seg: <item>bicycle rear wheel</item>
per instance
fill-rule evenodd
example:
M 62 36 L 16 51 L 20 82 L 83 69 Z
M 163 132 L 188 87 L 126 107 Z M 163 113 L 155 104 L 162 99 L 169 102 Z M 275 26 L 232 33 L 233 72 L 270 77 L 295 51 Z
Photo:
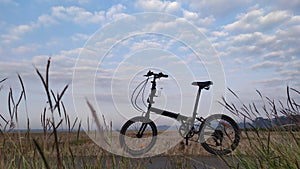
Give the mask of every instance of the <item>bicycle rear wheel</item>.
M 201 124 L 200 131 L 201 129 L 200 136 L 200 142 L 204 149 L 209 152 L 216 155 L 225 155 L 230 153 L 238 146 L 240 139 L 240 131 L 237 124 L 236 123 L 233 119 L 226 115 L 219 114 L 215 114 L 215 115 L 210 116 Z
M 125 151 L 134 156 L 141 155 L 147 152 L 152 148 L 156 141 L 157 131 L 156 124 L 155 126 L 154 122 L 149 119 L 142 116 L 138 116 L 131 119 L 126 122 L 122 127 L 120 133 L 119 139 L 121 146 Z

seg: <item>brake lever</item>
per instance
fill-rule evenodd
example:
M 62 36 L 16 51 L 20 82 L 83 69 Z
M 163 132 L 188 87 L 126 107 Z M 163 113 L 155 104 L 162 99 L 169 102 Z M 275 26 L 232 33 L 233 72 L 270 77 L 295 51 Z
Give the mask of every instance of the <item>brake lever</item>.
M 147 74 L 143 76 L 148 77 L 154 74 L 153 73 L 153 72 L 149 70 Z

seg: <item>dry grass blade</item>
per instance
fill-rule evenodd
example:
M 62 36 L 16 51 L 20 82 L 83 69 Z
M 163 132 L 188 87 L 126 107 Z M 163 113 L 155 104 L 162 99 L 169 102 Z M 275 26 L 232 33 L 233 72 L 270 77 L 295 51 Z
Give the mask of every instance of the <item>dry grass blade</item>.
M 38 151 L 40 155 L 41 156 L 44 163 L 46 169 L 50 169 L 50 167 L 42 150 L 40 146 L 36 140 L 34 138 L 33 140 L 34 144 Z
M 44 134 L 45 136 L 46 134 L 46 128 L 47 130 L 46 123 L 46 108 L 44 108 L 43 113 L 41 115 L 41 123 L 43 128 Z
M 28 137 L 27 136 L 28 140 L 30 140 L 29 135 L 29 130 L 30 132 L 29 127 L 29 122 L 28 109 L 27 100 L 27 96 L 24 83 L 20 74 L 18 74 L 18 78 L 21 85 L 24 98 L 25 104 L 25 109 L 28 122 L 28 131 L 27 129 Z
M 50 93 L 49 88 L 49 76 L 48 78 L 49 74 L 50 63 L 50 59 L 49 57 L 46 69 L 46 81 L 40 72 L 37 68 L 35 68 L 37 73 L 41 80 L 43 84 L 44 88 L 45 89 L 48 101 L 51 111 L 52 113 L 53 111 L 53 106 Z
M 57 133 L 57 130 L 62 123 L 63 121 L 63 120 L 62 118 L 56 126 L 52 126 L 54 125 L 56 124 L 52 121 L 49 123 L 51 123 L 53 130 L 53 132 L 48 136 L 50 137 L 55 134 L 54 129 L 55 129 Z
M 6 125 L 7 124 L 10 122 L 8 121 L 0 114 L 0 118 L 4 121 L 5 121 Z
M 18 74 L 18 78 L 22 88 L 23 94 L 24 92 L 24 96 L 25 102 L 27 100 L 25 87 L 22 79 L 20 75 L 21 74 Z
M 46 71 L 46 86 L 49 87 L 49 72 L 51 60 L 51 57 L 49 57 L 47 62 Z
M 53 108 L 53 110 L 56 110 L 54 109 L 60 105 L 57 105 L 58 102 L 54 93 L 53 90 L 50 90 L 51 95 L 52 93 L 52 98 L 54 99 L 55 105 Z
M 77 123 L 78 119 L 78 118 L 77 116 L 71 128 L 71 130 L 72 132 L 74 128 L 76 123 Z
M 12 95 L 12 91 L 11 87 L 8 95 L 8 107 L 10 118 L 13 119 L 13 115 L 14 117 L 11 104 L 12 102 L 14 106 L 14 101 Z
M 30 121 L 28 117 L 27 120 L 27 130 L 25 135 L 27 139 L 28 142 L 30 142 L 30 131 L 31 133 L 30 129 L 31 131 L 30 126 Z
M 0 80 L 0 84 L 5 81 L 7 80 L 7 78 L 3 78 L 5 79 Z M 3 87 L 2 84 L 0 87 L 0 92 Z
M 98 131 L 102 131 L 102 129 L 99 118 L 98 117 L 96 111 L 87 99 L 86 101 L 88 106 L 91 112 L 96 124 Z
M 287 98 L 288 96 L 287 100 L 288 106 L 291 106 L 291 109 L 294 110 L 295 110 L 295 109 L 292 102 L 290 95 L 290 90 L 288 85 L 287 87 Z
M 300 94 L 300 91 L 297 90 L 293 88 L 290 88 L 290 89 L 299 94 Z
M 22 91 L 20 96 L 14 108 L 15 113 L 15 117 L 17 123 L 18 121 L 18 108 L 24 94 L 24 91 Z
M 0 80 L 0 84 L 1 83 L 7 80 L 7 78 L 3 78 L 5 79 Z
M 78 142 L 80 134 L 81 128 L 81 122 L 80 120 L 77 132 L 77 138 L 76 136 Z
M 53 91 L 51 90 L 52 95 L 54 100 L 55 100 L 55 104 L 53 109 L 56 109 L 57 107 L 59 115 L 61 118 L 61 113 L 60 106 L 61 100 L 63 96 L 68 88 L 69 85 L 66 85 L 63 90 L 59 95 L 58 92 L 56 98 L 55 95 Z
M 61 157 L 59 145 L 59 142 L 57 133 L 57 129 L 60 125 L 62 123 L 62 119 L 58 124 L 56 127 L 54 121 L 52 121 L 53 132 L 54 136 L 55 142 L 54 142 L 56 150 L 57 166 L 58 169 L 61 169 L 63 167 Z
M 239 99 L 238 95 L 232 90 L 229 88 L 227 88 L 235 97 Z
M 101 144 L 103 144 L 102 140 L 103 141 L 108 145 L 110 145 L 104 137 L 104 133 L 103 129 L 104 130 L 101 125 L 100 122 L 100 121 L 97 115 L 96 111 L 93 107 L 89 102 L 90 101 L 86 100 L 87 104 L 90 109 L 90 110 L 92 113 L 92 115 L 96 124 L 99 134 L 101 141 L 100 139 Z
M 68 88 L 69 86 L 70 85 L 66 85 L 59 96 L 58 98 L 59 102 L 63 96 Z
M 90 132 L 90 126 L 89 117 L 87 117 L 87 122 L 88 132 Z
M 222 97 L 222 103 L 220 100 L 219 103 L 220 104 L 228 110 L 233 113 L 237 112 L 236 111 L 236 109 L 229 104 L 228 103 L 225 98 L 226 97 Z
M 73 167 L 75 169 L 76 168 L 74 155 L 72 149 L 71 151 L 71 147 L 69 147 L 69 151 L 71 155 L 72 168 Z
M 67 115 L 65 119 L 67 120 L 65 120 L 68 128 L 69 132 L 71 132 L 70 121 L 69 115 Z

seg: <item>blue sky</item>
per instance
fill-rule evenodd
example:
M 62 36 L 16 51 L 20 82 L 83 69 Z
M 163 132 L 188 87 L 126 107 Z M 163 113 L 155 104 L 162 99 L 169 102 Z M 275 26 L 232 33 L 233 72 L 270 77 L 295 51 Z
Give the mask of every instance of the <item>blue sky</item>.
M 7 113 L 6 104 L 8 87 L 14 87 L 16 94 L 20 89 L 20 85 L 16 82 L 17 78 L 16 73 L 20 73 L 24 80 L 28 95 L 29 113 L 34 125 L 39 126 L 39 115 L 45 105 L 46 98 L 43 94 L 42 87 L 34 70 L 34 66 L 40 69 L 45 67 L 48 57 L 52 56 L 51 83 L 54 89 L 58 91 L 62 89 L 65 84 L 71 84 L 77 58 L 84 47 L 90 45 L 86 41 L 93 35 L 99 35 L 105 26 L 132 15 L 148 12 L 157 12 L 174 16 L 192 25 L 205 36 L 215 50 L 220 61 L 226 82 L 225 86 L 234 90 L 247 102 L 259 99 L 255 92 L 256 88 L 271 98 L 282 99 L 285 95 L 285 89 L 287 85 L 299 89 L 300 83 L 300 51 L 299 47 L 300 25 L 300 2 L 296 0 L 287 2 L 283 0 L 273 1 L 233 0 L 229 2 L 225 0 L 216 1 L 192 0 L 163 1 L 155 0 L 91 0 L 67 0 L 63 1 L 49 0 L 15 1 L 11 0 L 0 0 L 0 79 L 8 77 L 0 94 L 1 102 L 1 112 Z M 166 57 L 177 56 L 170 60 L 186 64 L 195 76 L 194 79 L 206 79 L 210 77 L 205 70 L 205 65 L 198 60 L 194 60 L 190 50 L 185 50 L 185 46 L 177 42 L 170 43 L 171 38 L 146 35 L 126 40 L 112 50 L 110 57 L 97 67 L 98 86 L 104 85 L 99 91 L 107 91 L 102 79 L 110 79 L 117 67 L 113 63 L 128 57 L 138 57 L 138 54 L 147 54 L 147 49 L 162 49 L 156 56 Z M 74 111 L 71 87 L 66 96 L 65 101 L 68 105 L 70 113 Z M 133 65 L 123 65 L 123 69 L 130 68 L 134 71 L 139 70 L 146 70 L 146 65 L 142 67 L 133 67 Z M 177 29 L 170 24 L 160 23 L 156 25 L 172 30 Z M 189 102 L 194 100 L 189 97 L 194 91 L 183 93 Z M 177 90 L 175 86 L 172 91 L 165 90 L 165 95 L 172 94 Z M 105 94 L 99 94 L 99 100 L 105 98 Z M 180 87 L 186 90 L 194 90 L 194 88 Z M 96 66 L 87 62 L 85 66 Z M 90 87 L 82 84 L 83 89 Z M 104 109 L 109 111 L 109 105 Z M 127 28 L 120 26 L 120 30 Z M 121 78 L 123 74 L 117 74 Z M 119 40 L 115 36 L 115 41 Z M 118 58 L 121 54 L 123 58 Z M 168 71 L 172 71 L 171 67 Z M 125 121 L 124 117 L 121 121 Z

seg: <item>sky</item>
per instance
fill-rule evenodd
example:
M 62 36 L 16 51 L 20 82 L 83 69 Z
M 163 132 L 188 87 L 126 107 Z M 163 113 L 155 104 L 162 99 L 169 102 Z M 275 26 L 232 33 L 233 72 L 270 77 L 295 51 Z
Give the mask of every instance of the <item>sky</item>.
M 203 98 L 208 98 L 200 104 L 202 111 L 213 111 L 217 100 L 227 92 L 221 92 L 228 87 L 237 93 L 245 103 L 256 102 L 260 99 L 256 90 L 273 99 L 284 99 L 286 95 L 286 85 L 299 90 L 300 82 L 300 1 L 294 0 L 287 2 L 283 0 L 273 1 L 233 0 L 229 2 L 225 0 L 179 0 L 175 1 L 147 0 L 40 0 L 23 1 L 0 0 L 0 79 L 8 78 L 3 84 L 0 93 L 0 113 L 5 117 L 9 117 L 7 107 L 7 100 L 9 88 L 13 89 L 16 99 L 21 90 L 17 75 L 19 72 L 24 81 L 27 94 L 27 112 L 23 101 L 20 107 L 20 117 L 24 119 L 28 114 L 33 128 L 40 128 L 40 115 L 46 105 L 46 97 L 40 80 L 35 71 L 35 67 L 44 72 L 49 57 L 51 57 L 50 82 L 52 89 L 56 92 L 62 91 L 65 85 L 69 83 L 69 87 L 63 99 L 70 115 L 75 118 L 78 114 L 84 118 L 90 114 L 85 104 L 86 97 L 97 107 L 97 111 L 102 113 L 118 127 L 129 118 L 140 113 L 131 111 L 132 107 L 128 106 L 130 95 L 137 83 L 143 79 L 142 75 L 150 69 L 167 72 L 171 77 L 166 80 L 160 79 L 161 96 L 157 101 L 159 105 L 175 111 L 180 110 L 188 111 L 189 105 L 194 102 L 195 88 L 189 84 L 194 80 L 214 80 L 214 85 L 210 93 L 205 91 Z M 20 126 L 26 126 L 26 121 L 22 121 Z M 126 115 L 125 110 L 131 112 Z M 157 120 L 163 122 L 165 118 Z

